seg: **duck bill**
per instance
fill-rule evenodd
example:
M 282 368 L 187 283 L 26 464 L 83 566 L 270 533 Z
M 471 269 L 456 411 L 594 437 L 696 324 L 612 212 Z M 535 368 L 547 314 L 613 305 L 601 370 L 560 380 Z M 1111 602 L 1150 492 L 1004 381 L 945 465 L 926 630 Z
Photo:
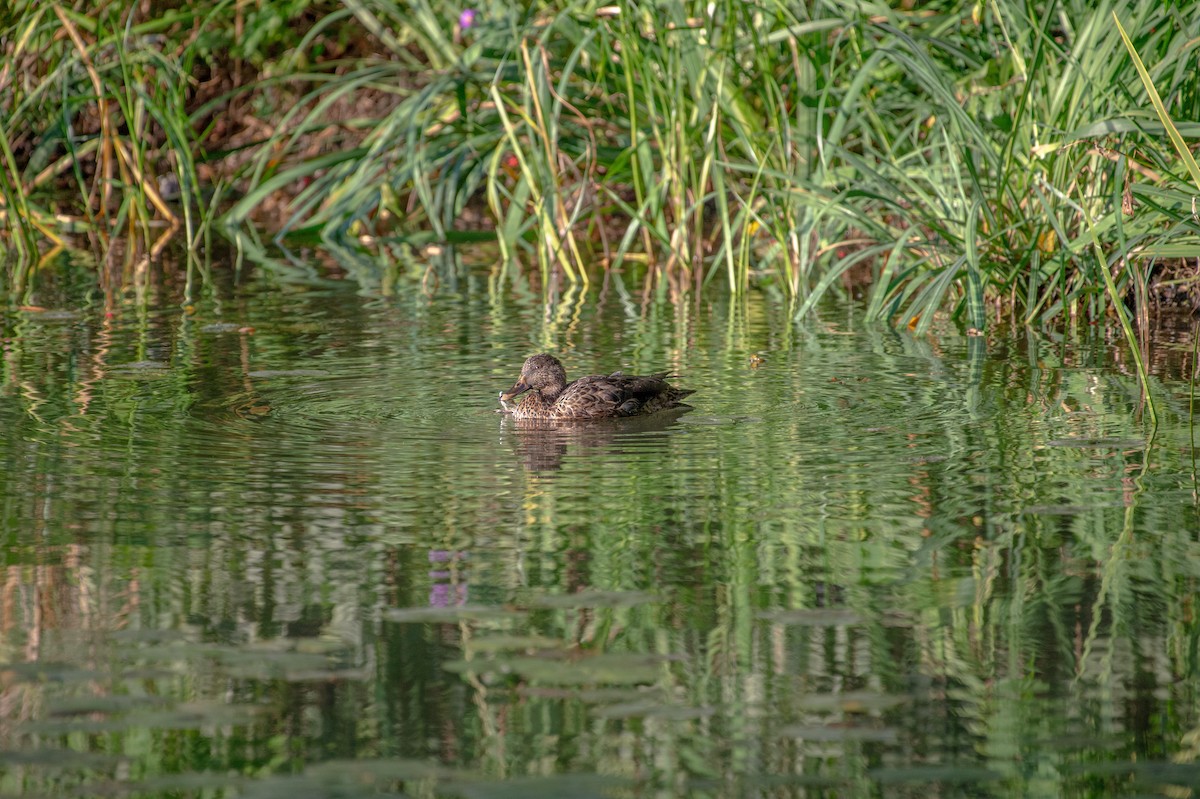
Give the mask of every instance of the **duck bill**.
M 530 389 L 529 385 L 523 381 L 519 381 L 510 389 L 501 393 L 499 398 L 503 401 L 509 401 Z

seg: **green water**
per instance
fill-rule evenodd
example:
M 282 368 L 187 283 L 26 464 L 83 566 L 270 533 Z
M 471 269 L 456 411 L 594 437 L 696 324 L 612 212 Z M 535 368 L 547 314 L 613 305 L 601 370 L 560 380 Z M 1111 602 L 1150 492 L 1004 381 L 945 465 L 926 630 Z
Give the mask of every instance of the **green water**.
M 648 306 L 615 286 L 547 308 L 518 291 L 494 292 L 483 275 L 434 293 L 383 297 L 334 281 L 285 282 L 263 275 L 220 288 L 187 313 L 163 290 L 162 310 L 13 311 L 3 316 L 0 346 L 0 794 L 16 796 L 325 797 L 515 797 L 1182 796 L 1200 781 L 1200 698 L 1197 689 L 1200 522 L 1183 365 L 1191 357 L 1188 338 L 1160 335 L 1150 347 L 1162 425 L 1151 440 L 1126 352 L 1102 331 L 993 331 L 985 341 L 944 328 L 929 338 L 860 323 L 853 308 L 798 325 L 768 298 Z M 695 393 L 693 412 L 624 424 L 530 431 L 495 413 L 497 392 L 513 383 L 524 357 L 545 349 L 561 354 L 569 372 L 674 370 Z

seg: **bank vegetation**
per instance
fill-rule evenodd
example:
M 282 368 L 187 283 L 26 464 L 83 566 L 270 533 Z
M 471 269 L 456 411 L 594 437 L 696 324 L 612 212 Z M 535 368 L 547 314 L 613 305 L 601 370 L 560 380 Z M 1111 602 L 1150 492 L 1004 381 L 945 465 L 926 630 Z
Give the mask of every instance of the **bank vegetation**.
M 785 296 L 801 315 L 830 293 L 861 294 L 871 315 L 923 329 L 940 312 L 982 329 L 993 306 L 1030 323 L 1066 316 L 1101 319 L 1128 306 L 1149 313 L 1157 299 L 1191 307 L 1197 247 L 1197 176 L 1189 173 L 1188 142 L 1200 129 L 1200 72 L 1195 69 L 1200 16 L 1159 2 L 846 3 L 721 0 L 535 3 L 493 0 L 472 8 L 436 0 L 198 2 L 14 0 L 0 14 L 0 237 L 10 297 L 36 283 L 39 263 L 59 247 L 151 260 L 172 243 L 200 255 L 218 234 L 258 254 L 296 240 L 373 256 L 380 265 L 464 245 L 491 246 L 498 268 L 545 286 L 596 283 L 609 272 L 661 293 L 763 289 Z M 430 269 L 458 268 L 442 257 Z

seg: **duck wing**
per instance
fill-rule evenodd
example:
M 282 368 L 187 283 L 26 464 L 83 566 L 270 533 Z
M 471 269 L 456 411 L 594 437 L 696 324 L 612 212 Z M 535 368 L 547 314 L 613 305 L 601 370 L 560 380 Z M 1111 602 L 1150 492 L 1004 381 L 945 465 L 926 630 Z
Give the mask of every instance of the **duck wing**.
M 628 375 L 616 372 L 609 375 L 594 375 L 581 378 L 568 385 L 556 403 L 572 407 L 573 415 L 594 417 L 631 416 L 677 405 L 682 398 L 694 392 L 675 388 L 667 380 L 668 372 L 661 372 L 646 376 Z

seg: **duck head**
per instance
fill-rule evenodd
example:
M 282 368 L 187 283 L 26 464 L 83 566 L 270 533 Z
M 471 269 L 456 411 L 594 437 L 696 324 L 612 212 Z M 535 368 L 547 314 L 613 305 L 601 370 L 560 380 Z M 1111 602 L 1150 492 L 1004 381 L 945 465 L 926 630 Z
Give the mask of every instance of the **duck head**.
M 523 365 L 519 379 L 514 386 L 500 395 L 501 401 L 508 401 L 529 390 L 537 392 L 545 401 L 553 401 L 567 384 L 564 367 L 558 359 L 551 355 L 543 353 L 528 358 Z

